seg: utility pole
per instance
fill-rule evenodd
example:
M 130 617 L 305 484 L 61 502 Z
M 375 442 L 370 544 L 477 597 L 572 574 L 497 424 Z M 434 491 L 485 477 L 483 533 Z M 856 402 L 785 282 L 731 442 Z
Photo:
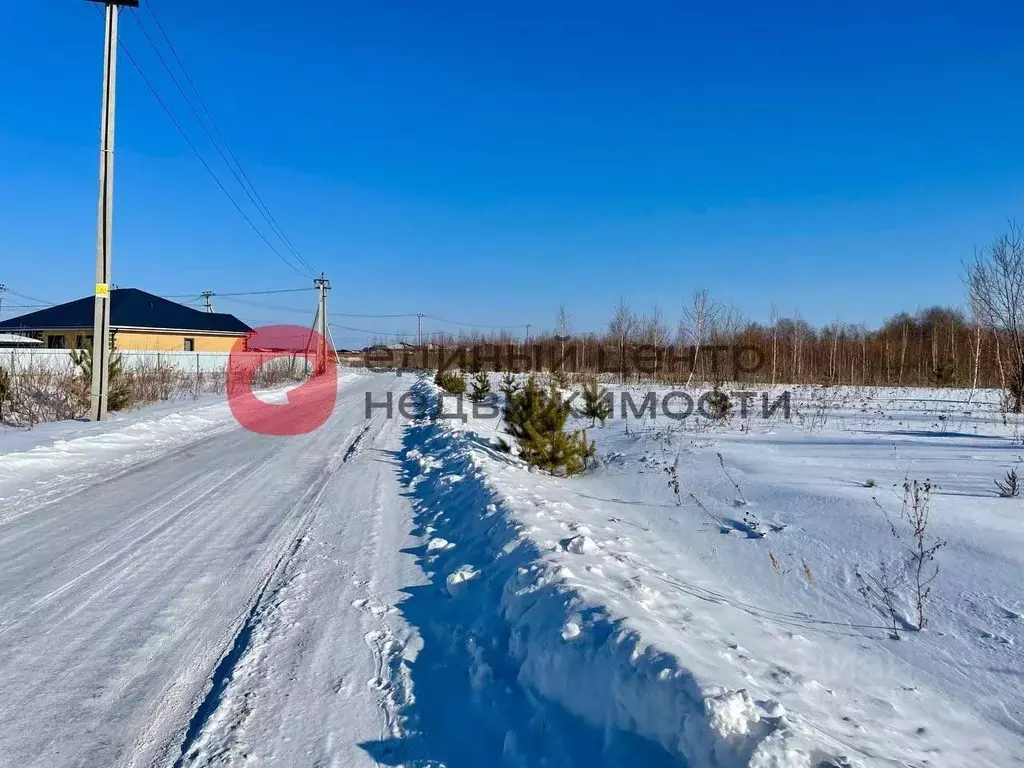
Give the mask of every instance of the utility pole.
M 211 291 L 205 291 L 200 294 L 200 298 L 204 299 L 205 305 L 205 311 L 208 313 L 213 313 L 214 311 L 211 301 L 211 298 L 217 294 Z
M 91 0 L 105 4 L 105 30 L 99 185 L 97 240 L 91 395 L 91 419 L 99 421 L 106 417 L 108 404 L 110 345 L 110 298 L 112 239 L 114 122 L 115 114 L 117 33 L 118 17 L 121 5 L 138 7 L 138 0 Z
M 529 345 L 531 324 L 526 324 L 525 329 L 526 327 L 525 345 L 527 346 Z
M 7 290 L 6 284 L 0 283 L 0 318 L 2 318 L 2 311 L 3 297 Z
M 421 322 L 423 317 L 423 313 L 417 313 L 417 347 L 421 347 L 422 343 Z
M 327 353 L 328 324 L 327 319 L 327 301 L 326 294 L 330 287 L 330 281 L 321 273 L 320 277 L 314 279 L 314 286 L 319 290 L 318 321 L 318 333 L 316 359 L 316 364 L 314 375 L 321 375 L 327 372 Z

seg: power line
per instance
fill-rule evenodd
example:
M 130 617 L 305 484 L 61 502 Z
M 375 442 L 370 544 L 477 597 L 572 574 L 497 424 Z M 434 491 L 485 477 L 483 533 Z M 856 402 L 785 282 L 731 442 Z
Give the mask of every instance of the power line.
M 242 296 L 265 295 L 287 293 L 310 292 L 315 291 L 317 288 L 310 287 L 308 288 L 281 289 L 246 292 L 224 293 L 214 294 L 219 297 L 233 297 Z
M 285 263 L 303 277 L 308 276 L 279 251 L 253 222 L 231 195 L 203 157 L 161 97 L 123 41 L 119 39 L 118 44 L 163 110 L 189 147 L 219 188 L 250 227 L 270 249 L 274 253 Z M 97 10 L 102 14 L 102 10 L 97 6 Z
M 525 328 L 529 324 L 492 325 L 475 323 L 467 323 L 458 321 L 450 320 L 436 316 L 423 313 L 423 317 L 435 320 L 441 322 L 453 325 L 476 328 L 498 329 Z
M 29 301 L 48 306 L 53 306 L 54 303 L 17 292 L 12 289 L 8 288 L 6 292 L 23 300 Z
M 311 292 L 317 290 L 311 286 L 307 288 L 279 289 L 256 291 L 224 293 L 218 293 L 214 292 L 213 295 L 219 298 L 227 297 L 248 296 L 277 294 L 288 293 Z M 162 295 L 162 298 L 200 298 L 202 294 L 192 293 L 191 294 L 169 295 Z
M 228 144 L 194 82 L 188 73 L 152 7 L 152 3 L 145 3 L 170 51 L 193 91 L 220 139 L 220 144 L 215 138 L 183 88 L 146 28 L 137 12 L 133 14 L 134 19 L 176 88 L 202 129 L 249 200 L 288 250 L 293 254 L 298 262 L 312 275 L 314 271 L 307 261 L 301 256 L 284 233 L 261 198 Z
M 330 327 L 366 334 L 373 336 L 384 336 L 405 337 L 413 335 L 409 332 L 395 333 L 364 329 L 350 327 L 334 323 L 330 323 Z
M 388 319 L 418 317 L 417 313 L 393 314 L 369 314 L 347 313 L 331 313 L 331 315 L 339 317 L 373 318 Z
M 315 272 L 294 246 L 281 228 L 260 196 L 231 148 L 212 113 L 199 91 L 180 58 L 153 9 L 153 4 L 149 2 L 147 7 L 167 45 L 190 85 L 204 111 L 209 118 L 215 131 L 220 138 L 225 148 L 265 212 L 270 223 L 285 244 L 290 250 L 311 272 Z
M 226 296 L 217 296 L 217 298 L 224 298 L 236 303 L 263 309 L 282 311 L 286 311 L 305 314 L 315 311 L 311 308 L 302 308 L 279 305 L 247 300 L 225 295 Z
M 451 320 L 432 315 L 420 313 L 386 314 L 335 313 L 330 313 L 334 316 L 341 317 L 368 318 L 375 318 L 386 319 L 419 317 L 432 319 L 441 322 L 453 325 L 475 328 L 498 329 L 506 329 L 525 328 L 528 324 L 495 325 L 478 323 L 470 323 Z
M 531 324 L 522 323 L 505 326 L 491 326 L 484 323 L 462 323 L 441 317 L 434 314 L 424 314 L 420 312 L 408 312 L 401 314 L 361 314 L 354 312 L 331 312 L 336 317 L 377 317 L 386 319 L 397 317 L 428 317 L 440 323 L 445 323 L 454 326 L 463 326 L 467 328 L 492 328 L 496 329 L 511 328 L 523 328 Z

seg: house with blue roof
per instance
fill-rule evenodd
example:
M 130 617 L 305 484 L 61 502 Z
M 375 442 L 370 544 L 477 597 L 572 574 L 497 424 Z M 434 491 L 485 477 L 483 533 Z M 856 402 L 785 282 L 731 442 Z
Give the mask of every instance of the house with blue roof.
M 246 340 L 254 330 L 231 314 L 206 312 L 133 288 L 118 288 L 110 291 L 110 325 L 116 348 L 123 350 L 163 351 L 229 352 L 240 339 Z M 11 334 L 37 339 L 48 349 L 81 349 L 92 341 L 95 299 L 90 296 L 29 313 L 0 322 L 0 333 Z

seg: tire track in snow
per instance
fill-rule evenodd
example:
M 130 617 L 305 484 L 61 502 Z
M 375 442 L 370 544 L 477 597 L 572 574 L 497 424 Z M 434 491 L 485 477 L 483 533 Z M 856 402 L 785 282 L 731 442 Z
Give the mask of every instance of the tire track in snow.
M 361 452 L 361 445 L 363 440 L 370 430 L 374 423 L 372 422 L 367 424 L 351 443 L 343 456 L 342 463 L 347 463 Z
M 156 450 L 128 452 L 112 459 L 114 470 L 98 472 L 93 469 L 94 464 L 82 462 L 88 469 L 77 468 L 59 476 L 57 481 L 47 476 L 12 495 L 0 498 L 6 508 L 8 504 L 19 511 L 0 518 L 0 530 L 26 516 L 65 501 L 91 489 L 145 470 L 162 462 L 198 449 L 205 444 L 239 428 L 236 422 L 230 420 L 218 425 L 210 431 L 201 433 L 198 438 L 183 443 L 175 442 Z M 89 438 L 77 438 L 84 441 Z M 45 488 L 38 487 L 45 483 Z
M 245 616 L 213 671 L 207 692 L 196 708 L 185 731 L 173 768 L 208 764 L 210 760 L 204 760 L 203 746 L 216 739 L 218 730 L 233 732 L 244 723 L 248 713 L 243 703 L 241 711 L 229 714 L 228 719 L 233 715 L 234 722 L 225 723 L 223 728 L 217 720 L 218 711 L 226 699 L 230 685 L 235 679 L 236 672 L 256 646 L 265 644 L 271 629 L 266 623 L 294 575 L 286 572 L 307 539 L 306 534 L 316 513 L 319 502 L 325 490 L 341 468 L 357 453 L 360 444 L 372 425 L 368 424 L 349 444 L 345 450 L 334 455 L 333 462 L 294 507 L 299 509 L 307 498 L 305 511 L 297 525 L 289 545 L 279 557 L 253 598 Z M 262 634 L 257 644 L 253 638 Z
M 83 444 L 82 461 L 61 459 L 55 487 L 71 474 L 115 473 L 62 503 L 48 505 L 0 529 L 0 600 L 12 608 L 0 613 L 8 621 L 79 574 L 123 549 L 125 544 L 144 535 L 136 550 L 124 553 L 42 605 L 31 618 L 0 639 L 0 659 L 8 701 L 0 728 L 0 761 L 23 765 L 169 768 L 176 759 L 188 723 L 208 691 L 212 671 L 234 641 L 269 573 L 297 538 L 321 474 L 337 466 L 352 439 L 364 428 L 364 389 L 378 393 L 394 385 L 380 376 L 361 376 L 338 390 L 336 412 L 324 429 L 297 437 L 273 438 L 234 428 L 214 439 L 196 442 L 132 472 L 116 473 L 126 451 L 118 446 L 114 454 Z M 209 475 L 214 468 L 226 475 L 253 464 L 188 514 L 179 509 L 221 479 Z M 345 509 L 348 481 L 331 485 L 332 506 Z M 295 595 L 305 584 L 296 583 L 281 608 L 303 610 Z M 284 613 L 289 628 L 306 628 L 301 616 Z M 179 499 L 140 524 L 139 520 L 175 495 Z M 383 475 L 386 465 L 359 461 L 357 465 Z M 155 433 L 144 448 L 166 450 Z M 302 579 L 312 538 L 301 549 Z M 276 579 L 260 601 L 266 606 L 275 593 Z M 32 478 L 13 478 L 12 483 L 28 487 Z M 161 526 L 162 518 L 178 515 L 169 526 Z M 362 649 L 361 634 L 351 646 Z M 277 668 L 277 658 L 261 674 Z M 274 687 L 287 690 L 287 678 Z M 179 496 L 190 485 L 193 494 Z
M 115 552 L 38 598 L 13 620 L 0 626 L 0 638 L 21 625 L 87 578 L 120 561 L 123 570 L 142 557 L 144 553 L 143 546 L 157 542 L 174 531 L 176 523 L 193 515 L 203 509 L 207 501 L 215 497 L 239 477 L 248 477 L 270 462 L 264 461 L 260 467 L 254 470 L 255 465 L 260 462 L 253 461 L 228 474 L 172 514 L 118 548 Z M 128 533 L 172 506 L 190 493 L 211 477 L 221 473 L 210 473 L 176 493 L 124 527 L 124 533 Z M 77 602 L 74 609 L 61 615 L 60 622 L 71 619 L 95 599 L 114 587 L 117 582 L 108 578 L 93 592 Z M 97 545 L 62 570 L 66 573 L 73 573 L 102 550 L 111 547 L 115 542 L 107 541 Z

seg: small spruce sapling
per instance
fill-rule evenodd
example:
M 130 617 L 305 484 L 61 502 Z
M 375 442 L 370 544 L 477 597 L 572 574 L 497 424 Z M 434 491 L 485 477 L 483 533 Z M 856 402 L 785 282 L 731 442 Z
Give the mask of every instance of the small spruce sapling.
M 707 401 L 706 410 L 710 418 L 717 420 L 728 418 L 731 414 L 732 404 L 728 394 L 716 386 L 713 391 L 707 395 Z
M 466 389 L 466 383 L 463 374 L 451 371 L 441 371 L 439 370 L 435 377 L 435 383 L 444 390 L 450 394 L 455 395 L 461 395 L 465 393 Z
M 510 399 L 522 387 L 515 374 L 511 371 L 507 371 L 502 377 L 499 386 L 499 391 L 505 395 L 506 399 Z
M 590 418 L 592 428 L 599 419 L 602 426 L 612 413 L 612 406 L 608 398 L 599 390 L 599 386 L 595 376 L 591 376 L 584 382 L 582 392 L 584 405 L 582 415 L 586 418 Z
M 490 379 L 486 372 L 480 371 L 475 374 L 471 382 L 471 388 L 469 397 L 471 401 L 477 403 L 482 402 L 490 395 L 491 391 Z
M 594 444 L 587 440 L 585 431 L 565 432 L 565 425 L 571 410 L 571 405 L 562 399 L 556 388 L 552 385 L 546 390 L 539 385 L 534 376 L 530 376 L 522 390 L 514 394 L 506 403 L 504 411 L 507 432 L 517 439 L 522 458 L 530 464 L 553 473 L 571 475 L 584 471 L 595 452 Z
M 552 372 L 550 380 L 558 389 L 566 389 L 570 386 L 570 382 L 568 374 L 561 366 Z
M 132 405 L 132 400 L 129 377 L 125 370 L 122 356 L 117 352 L 115 340 L 112 336 L 108 366 L 108 410 L 113 411 L 124 410 Z M 71 350 L 70 355 L 73 364 L 80 369 L 82 381 L 87 385 L 91 381 L 93 366 L 93 350 L 91 341 L 87 341 L 83 349 L 79 350 Z

